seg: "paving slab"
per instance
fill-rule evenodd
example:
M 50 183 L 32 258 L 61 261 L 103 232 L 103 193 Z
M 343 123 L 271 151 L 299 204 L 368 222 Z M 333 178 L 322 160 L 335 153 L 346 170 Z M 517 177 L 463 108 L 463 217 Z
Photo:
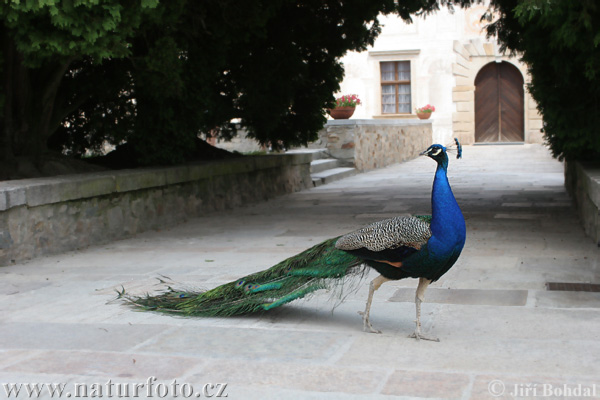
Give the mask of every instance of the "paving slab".
M 480 305 L 509 306 L 522 306 L 526 305 L 528 293 L 526 290 L 507 290 L 497 289 L 493 290 L 487 289 L 461 289 L 439 288 L 431 288 L 427 294 L 427 301 L 431 303 L 459 304 Z M 413 300 L 415 295 L 414 291 L 410 288 L 400 288 L 396 292 L 388 301 L 405 302 L 409 302 Z
M 422 308 L 423 332 L 440 337 L 439 343 L 408 339 L 414 327 L 414 279 L 386 283 L 376 292 L 371 315 L 374 326 L 384 332 L 379 335 L 363 332 L 359 310 L 363 310 L 371 274 L 346 286 L 343 291 L 319 291 L 311 297 L 262 314 L 229 318 L 190 318 L 135 311 L 114 298 L 123 287 L 135 294 L 153 293 L 164 287 L 165 276 L 184 286 L 208 289 L 270 266 L 322 241 L 392 215 L 428 214 L 435 162 L 424 158 L 338 180 L 324 186 L 188 221 L 184 224 L 100 246 L 40 258 L 0 268 L 0 383 L 65 383 L 65 392 L 75 397 L 75 383 L 83 384 L 97 396 L 109 381 L 122 389 L 140 388 L 138 397 L 167 398 L 216 398 L 219 390 L 230 399 L 523 399 L 544 396 L 548 398 L 600 398 L 600 293 L 588 292 L 547 291 L 547 282 L 600 284 L 600 251 L 586 235 L 564 187 L 563 165 L 551 157 L 547 149 L 539 145 L 510 145 L 502 146 L 464 146 L 464 159 L 450 161 L 449 180 L 467 221 L 467 244 L 456 265 L 427 291 Z M 189 392 L 174 393 L 174 380 Z M 57 398 L 44 391 L 38 398 Z M 0 384 L 0 399 L 8 396 Z

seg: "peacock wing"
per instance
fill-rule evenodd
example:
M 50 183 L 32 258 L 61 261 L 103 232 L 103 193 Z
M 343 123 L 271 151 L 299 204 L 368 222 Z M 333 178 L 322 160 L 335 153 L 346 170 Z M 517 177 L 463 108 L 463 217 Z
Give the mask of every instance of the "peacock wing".
M 430 227 L 431 216 L 401 216 L 379 221 L 347 234 L 339 238 L 336 243 L 336 248 L 347 251 L 366 249 L 372 252 L 380 252 L 406 247 L 413 248 L 418 251 L 429 239 L 432 235 Z

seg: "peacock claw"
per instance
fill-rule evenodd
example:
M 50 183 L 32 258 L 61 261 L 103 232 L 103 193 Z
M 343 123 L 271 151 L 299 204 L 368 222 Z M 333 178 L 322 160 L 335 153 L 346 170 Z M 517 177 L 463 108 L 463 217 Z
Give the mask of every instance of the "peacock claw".
M 367 328 L 369 333 L 381 334 L 382 332 L 382 331 L 374 329 L 370 323 L 371 322 L 367 322 L 364 326 L 364 331 L 367 332 Z
M 410 338 L 414 338 L 417 340 L 425 340 L 437 342 L 441 342 L 439 338 L 426 336 L 422 334 L 415 331 L 411 335 L 407 336 Z
M 361 311 L 356 312 L 363 317 L 363 323 L 364 325 L 363 329 L 366 333 L 367 331 L 371 333 L 381 334 L 383 332 L 382 331 L 374 329 L 371 324 L 368 318 L 368 314 L 365 318 L 365 312 Z

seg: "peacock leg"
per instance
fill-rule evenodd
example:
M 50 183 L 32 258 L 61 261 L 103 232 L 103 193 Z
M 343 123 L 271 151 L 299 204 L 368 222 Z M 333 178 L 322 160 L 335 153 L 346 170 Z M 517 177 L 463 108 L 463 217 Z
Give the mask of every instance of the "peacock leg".
M 364 312 L 359 311 L 358 314 L 363 316 L 364 331 L 367 331 L 367 329 L 372 333 L 381 333 L 381 331 L 374 329 L 369 321 L 369 317 L 372 300 L 375 291 L 379 289 L 382 284 L 390 280 L 391 279 L 385 278 L 382 274 L 370 282 L 369 288 L 369 292 L 365 310 Z
M 408 336 L 412 338 L 434 341 L 440 342 L 438 338 L 425 336 L 426 335 L 421 334 L 421 325 L 420 321 L 421 305 L 424 299 L 424 294 L 431 281 L 425 278 L 420 278 L 416 293 L 415 299 L 416 309 L 416 328 L 414 333 Z

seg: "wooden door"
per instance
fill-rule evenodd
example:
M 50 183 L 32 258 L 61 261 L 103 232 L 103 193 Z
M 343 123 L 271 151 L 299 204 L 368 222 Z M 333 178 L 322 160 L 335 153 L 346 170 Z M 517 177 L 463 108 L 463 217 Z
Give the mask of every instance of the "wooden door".
M 519 70 L 511 64 L 506 62 L 497 63 L 493 62 L 483 67 L 479 72 L 475 81 L 475 142 L 524 142 L 524 100 L 523 77 Z

